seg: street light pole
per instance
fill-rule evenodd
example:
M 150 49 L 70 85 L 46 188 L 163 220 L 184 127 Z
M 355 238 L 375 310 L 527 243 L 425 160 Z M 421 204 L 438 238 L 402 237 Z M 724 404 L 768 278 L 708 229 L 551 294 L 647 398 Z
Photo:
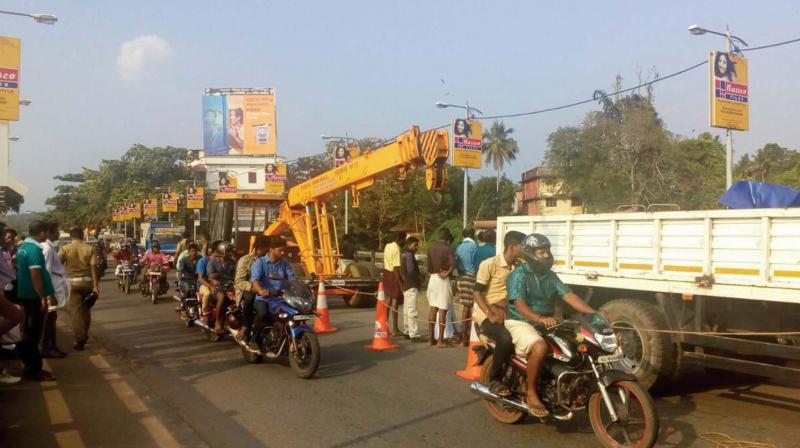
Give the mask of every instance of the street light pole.
M 464 172 L 463 195 L 463 219 L 462 228 L 466 228 L 468 219 L 468 187 L 469 175 L 468 168 L 464 167 Z M 469 102 L 467 99 L 466 104 L 466 119 L 469 120 L 470 118 L 470 109 Z
M 55 15 L 49 14 L 41 14 L 37 13 L 33 14 L 23 13 L 8 11 L 0 11 L 0 14 L 4 14 L 20 16 L 28 17 L 33 18 L 36 22 L 49 25 L 52 25 L 56 23 L 58 19 Z

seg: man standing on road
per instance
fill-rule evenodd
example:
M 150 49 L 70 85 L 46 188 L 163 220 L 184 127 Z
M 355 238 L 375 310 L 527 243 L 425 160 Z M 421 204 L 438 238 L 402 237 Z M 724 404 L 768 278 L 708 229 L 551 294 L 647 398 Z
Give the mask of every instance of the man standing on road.
M 455 258 L 451 246 L 453 239 L 451 232 L 446 228 L 442 228 L 439 232 L 440 239 L 429 248 L 427 255 L 427 267 L 430 277 L 427 289 L 427 298 L 430 306 L 429 321 L 429 345 L 436 345 L 440 348 L 449 347 L 445 341 L 445 328 L 447 311 L 451 301 L 452 292 L 449 277 L 456 265 Z M 434 329 L 438 314 L 439 332 L 438 345 L 436 342 Z
M 43 254 L 45 258 L 46 268 L 50 274 L 55 292 L 55 303 L 50 303 L 50 306 L 55 306 L 55 308 L 48 311 L 45 318 L 44 333 L 42 341 L 42 356 L 45 358 L 63 358 L 67 354 L 59 349 L 56 343 L 56 322 L 58 309 L 64 308 L 68 302 L 69 290 L 69 283 L 65 276 L 66 272 L 63 264 L 58 256 L 58 248 L 57 243 L 59 235 L 59 225 L 53 221 L 48 224 L 48 238 L 43 244 Z
M 237 333 L 237 338 L 249 343 L 249 331 L 252 327 L 254 318 L 253 313 L 256 290 L 254 288 L 250 278 L 254 261 L 266 255 L 268 247 L 267 243 L 268 239 L 263 235 L 259 235 L 254 239 L 252 250 L 237 261 L 234 283 L 236 291 L 237 302 L 241 303 L 243 316 L 242 326 Z
M 401 256 L 401 264 L 400 273 L 403 290 L 404 304 L 404 328 L 409 339 L 413 342 L 422 342 L 419 332 L 417 320 L 418 315 L 417 308 L 417 298 L 420 285 L 420 272 L 415 255 L 418 249 L 418 244 L 419 240 L 415 237 L 408 237 L 405 242 L 405 249 Z
M 355 242 L 353 236 L 350 234 L 345 234 L 342 238 L 342 242 L 340 245 L 341 258 L 340 261 L 340 273 L 344 274 L 347 267 L 355 261 Z
M 51 277 L 45 268 L 45 261 L 41 245 L 47 238 L 47 223 L 36 220 L 29 225 L 29 236 L 21 246 L 17 253 L 17 296 L 16 303 L 22 306 L 25 314 L 24 327 L 24 338 L 18 345 L 18 352 L 25 366 L 26 376 L 35 382 L 52 381 L 56 378 L 49 372 L 42 369 L 42 358 L 38 347 L 44 320 L 44 314 L 48 308 L 48 300 L 54 293 Z
M 94 247 L 84 241 L 82 228 L 74 225 L 70 230 L 70 237 L 72 241 L 60 249 L 59 256 L 64 265 L 71 289 L 69 297 L 69 306 L 75 341 L 73 348 L 78 351 L 83 350 L 89 336 L 89 329 L 91 321 L 91 310 L 84 303 L 84 298 L 92 292 L 99 297 L 99 282 L 97 265 L 97 253 Z
M 474 266 L 479 269 L 480 264 L 485 260 L 494 257 L 496 254 L 496 232 L 492 229 L 483 231 L 479 237 L 482 241 L 483 245 L 479 244 L 473 260 Z
M 516 261 L 520 254 L 525 235 L 517 231 L 509 231 L 504 238 L 504 252 L 500 254 L 483 261 L 479 267 L 477 275 L 474 296 L 476 304 L 474 320 L 479 324 L 481 332 L 495 341 L 495 347 L 489 387 L 492 392 L 501 396 L 511 396 L 511 391 L 502 381 L 505 370 L 504 366 L 513 352 L 514 348 L 510 334 L 504 325 L 508 305 L 507 296 L 507 279 L 516 266 Z
M 461 316 L 461 339 L 463 346 L 467 346 L 469 342 L 470 332 L 470 325 L 474 300 L 473 296 L 475 287 L 475 276 L 477 271 L 477 267 L 474 263 L 474 257 L 478 249 L 477 244 L 474 239 L 475 233 L 474 228 L 468 227 L 462 230 L 463 239 L 456 249 L 457 266 L 459 271 L 459 276 L 457 282 L 457 301 L 460 305 L 462 309 Z
M 383 283 L 385 296 L 389 307 L 391 319 L 394 326 L 394 330 L 391 336 L 399 336 L 403 334 L 398 327 L 398 311 L 403 299 L 403 292 L 402 285 L 400 281 L 401 253 L 401 246 L 405 241 L 406 237 L 406 233 L 398 230 L 393 241 L 385 246 L 383 262 L 384 262 Z

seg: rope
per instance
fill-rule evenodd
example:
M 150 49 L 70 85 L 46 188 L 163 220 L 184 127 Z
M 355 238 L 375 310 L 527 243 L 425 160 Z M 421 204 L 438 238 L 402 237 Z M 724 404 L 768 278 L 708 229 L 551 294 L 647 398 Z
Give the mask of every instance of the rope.
M 800 336 L 800 331 L 774 332 L 722 332 L 700 331 L 671 330 L 643 328 L 635 328 L 619 326 L 612 326 L 616 330 L 633 330 L 639 332 L 657 333 L 678 334 L 709 336 Z M 333 284 L 328 281 L 323 280 L 322 283 L 336 289 L 350 293 L 377 297 L 378 293 L 365 292 L 349 289 Z M 471 318 L 452 321 L 455 323 L 462 323 L 473 320 Z M 416 319 L 418 322 L 430 324 L 435 323 L 425 319 Z M 387 304 L 386 307 L 399 314 L 399 310 Z
M 766 443 L 747 441 L 743 441 L 735 439 L 727 434 L 715 432 L 701 433 L 698 437 L 703 440 L 713 444 L 714 448 L 777 448 L 777 445 Z

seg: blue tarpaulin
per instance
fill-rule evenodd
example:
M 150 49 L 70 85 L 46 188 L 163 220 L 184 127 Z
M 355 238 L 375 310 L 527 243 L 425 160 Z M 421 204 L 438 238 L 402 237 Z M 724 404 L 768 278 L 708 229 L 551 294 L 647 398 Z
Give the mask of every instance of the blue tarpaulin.
M 768 208 L 777 208 L 800 207 L 800 190 L 794 189 L 789 187 L 746 180 L 742 180 L 734 183 L 723 195 L 720 200 L 723 205 L 735 209 Z

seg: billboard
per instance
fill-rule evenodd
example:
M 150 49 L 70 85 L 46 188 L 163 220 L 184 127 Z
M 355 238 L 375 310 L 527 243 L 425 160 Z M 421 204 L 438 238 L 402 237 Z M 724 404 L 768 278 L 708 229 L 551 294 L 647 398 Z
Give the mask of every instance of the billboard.
M 190 186 L 187 188 L 186 205 L 186 209 L 200 209 L 204 208 L 204 187 Z
M 162 212 L 169 213 L 173 213 L 178 211 L 178 194 L 175 192 L 167 192 L 162 194 L 161 202 L 162 204 Z
M 747 59 L 741 56 L 730 53 L 714 51 L 710 54 L 709 67 L 710 89 L 710 126 L 715 127 L 739 130 L 749 130 L 749 102 L 748 63 Z
M 206 156 L 249 155 L 274 155 L 276 151 L 276 110 L 274 89 L 243 89 L 207 89 L 203 98 L 203 147 Z
M 20 39 L 14 37 L 0 36 L 0 120 L 16 121 L 19 120 L 19 115 L 20 51 L 21 46 Z
M 229 178 L 225 176 L 220 176 L 218 183 L 218 189 L 220 193 L 238 193 L 238 178 Z
M 143 210 L 144 215 L 152 217 L 157 218 L 157 198 L 145 197 L 142 202 Z
M 287 165 L 283 163 L 271 164 L 265 165 L 265 192 L 271 194 L 283 194 L 285 191 L 285 184 L 287 177 Z
M 452 119 L 453 153 L 453 157 L 452 166 L 457 167 L 480 169 L 482 165 L 482 125 L 478 120 Z
M 342 144 L 340 144 L 335 147 L 334 152 L 334 167 L 338 167 L 347 164 L 351 158 L 360 156 L 360 148 L 356 146 L 347 147 Z

